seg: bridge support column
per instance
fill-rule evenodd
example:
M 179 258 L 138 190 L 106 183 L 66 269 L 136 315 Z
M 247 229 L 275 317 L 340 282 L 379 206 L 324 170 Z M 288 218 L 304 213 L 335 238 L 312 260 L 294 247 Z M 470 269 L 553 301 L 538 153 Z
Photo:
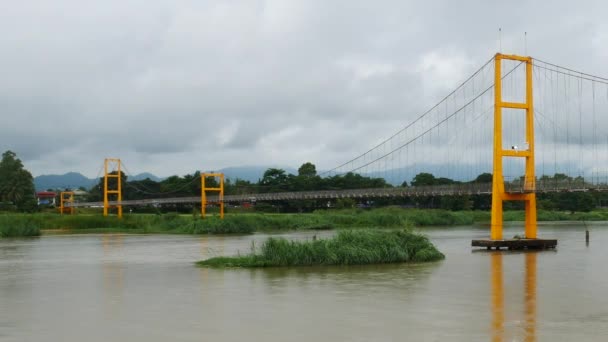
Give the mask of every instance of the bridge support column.
M 491 240 L 500 240 L 503 238 L 503 234 L 502 230 L 503 226 L 503 199 L 499 196 L 495 196 L 494 194 L 497 190 L 493 189 L 492 201 L 491 212 Z
M 537 221 L 536 198 L 536 193 L 530 194 L 531 199 L 525 200 L 525 237 L 528 239 L 537 239 Z
M 121 159 L 109 158 L 104 159 L 104 194 L 103 196 L 104 200 L 103 215 L 108 217 L 108 209 L 110 208 L 109 201 L 109 195 L 116 195 L 116 201 L 121 204 L 122 200 L 122 187 L 121 182 L 122 178 L 121 163 Z M 122 206 L 123 205 L 119 204 L 115 206 L 117 209 L 117 217 L 122 219 Z M 116 186 L 113 190 L 109 190 L 109 179 L 116 179 Z M 116 172 L 108 172 L 110 164 L 115 164 L 117 169 Z
M 224 173 L 201 173 L 201 217 L 205 219 L 206 213 L 206 207 L 208 203 L 206 191 L 218 192 L 218 201 L 220 209 L 220 219 L 224 218 Z M 219 179 L 219 186 L 215 187 L 206 187 L 206 177 L 213 177 Z
M 513 55 L 505 55 L 498 53 L 495 57 L 495 79 L 494 88 L 495 94 L 494 137 L 493 166 L 492 203 L 491 222 L 491 240 L 503 240 L 503 201 L 508 200 L 525 201 L 525 239 L 536 239 L 537 235 L 536 230 L 536 209 L 534 155 L 534 128 L 532 74 L 532 58 Z M 526 70 L 526 98 L 524 103 L 503 102 L 502 95 L 502 60 L 518 61 L 525 64 Z M 525 134 L 527 146 L 527 150 L 507 150 L 503 149 L 502 130 L 502 108 L 524 110 L 526 115 L 525 122 Z M 525 158 L 525 173 L 523 186 L 518 193 L 510 193 L 505 191 L 505 183 L 503 172 L 503 157 Z
M 65 204 L 68 203 L 70 204 L 69 209 L 70 214 L 73 215 L 74 213 L 74 206 L 73 208 L 74 200 L 74 192 L 69 191 L 67 192 L 61 192 L 60 195 L 60 214 L 63 215 L 66 207 Z

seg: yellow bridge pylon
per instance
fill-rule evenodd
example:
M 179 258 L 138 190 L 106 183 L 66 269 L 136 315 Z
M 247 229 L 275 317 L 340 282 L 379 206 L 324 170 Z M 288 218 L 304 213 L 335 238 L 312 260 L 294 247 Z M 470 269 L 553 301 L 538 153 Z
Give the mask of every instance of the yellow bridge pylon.
M 206 191 L 218 192 L 218 201 L 220 209 L 220 219 L 224 218 L 224 173 L 201 173 L 201 217 L 205 219 L 206 213 L 206 205 L 208 204 Z M 213 177 L 219 179 L 219 187 L 206 187 L 206 177 Z
M 60 214 L 63 215 L 66 207 L 65 208 L 65 203 L 70 203 L 69 210 L 70 214 L 73 215 L 75 211 L 75 209 L 73 205 L 74 203 L 74 192 L 69 191 L 65 191 L 60 193 Z
M 494 130 L 493 171 L 492 198 L 491 223 L 491 240 L 503 240 L 503 201 L 525 201 L 525 239 L 537 239 L 536 186 L 534 164 L 534 128 L 532 74 L 533 58 L 513 55 L 506 55 L 498 53 L 495 57 L 495 81 L 494 85 L 495 97 Z M 521 103 L 511 102 L 503 102 L 502 95 L 502 60 L 518 61 L 525 63 L 526 83 L 526 88 L 525 102 Z M 503 150 L 502 129 L 502 108 L 525 110 L 526 114 L 525 125 L 525 135 L 528 148 L 524 150 Z M 523 193 L 505 193 L 503 169 L 503 157 L 525 158 L 525 172 Z
M 122 178 L 121 165 L 121 160 L 116 158 L 106 158 L 104 161 L 104 189 L 103 198 L 104 202 L 103 213 L 104 216 L 108 216 L 108 209 L 110 208 L 109 201 L 109 195 L 116 195 L 116 200 L 120 203 L 122 200 L 122 186 L 121 182 Z M 109 179 L 113 178 L 117 179 L 116 180 L 116 188 L 109 191 Z M 119 204 L 115 206 L 117 209 L 117 217 L 122 219 L 122 205 Z M 115 174 L 109 173 L 108 171 L 111 165 L 116 165 L 117 170 Z

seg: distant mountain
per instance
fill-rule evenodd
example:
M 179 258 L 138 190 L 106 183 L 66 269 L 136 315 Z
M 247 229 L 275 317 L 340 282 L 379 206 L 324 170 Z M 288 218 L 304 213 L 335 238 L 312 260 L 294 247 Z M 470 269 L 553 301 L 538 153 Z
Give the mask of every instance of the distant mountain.
M 147 172 L 143 172 L 134 176 L 128 177 L 128 181 L 139 181 L 147 179 L 154 180 L 152 181 L 159 182 L 161 181 L 165 178 L 158 177 L 153 174 Z
M 63 175 L 44 175 L 38 176 L 34 178 L 34 184 L 37 191 L 43 191 L 49 189 L 76 189 L 80 187 L 91 188 L 95 184 L 96 180 L 88 178 L 79 173 L 75 172 L 70 172 Z
M 99 180 L 88 178 L 77 172 L 71 172 L 61 175 L 42 175 L 34 178 L 35 187 L 37 191 L 43 191 L 47 189 L 64 189 L 66 188 L 75 189 L 82 187 L 89 189 L 96 184 Z M 233 180 L 237 179 L 246 180 L 254 183 L 263 177 L 264 172 L 268 169 L 273 167 L 285 170 L 289 174 L 297 174 L 297 169 L 289 167 L 271 166 L 242 166 L 238 167 L 228 167 L 218 170 L 212 171 L 224 173 L 225 177 Z M 164 179 L 147 172 L 128 177 L 128 181 L 135 181 L 142 180 L 149 178 L 154 181 L 158 182 Z
M 34 183 L 36 191 L 43 191 L 49 189 L 76 189 L 80 187 L 83 187 L 88 190 L 98 182 L 98 180 L 88 178 L 77 172 L 70 172 L 62 175 L 42 175 L 34 178 Z M 157 182 L 161 181 L 163 178 L 158 177 L 150 173 L 141 173 L 139 174 L 128 178 L 129 181 L 136 180 L 142 180 L 149 178 Z

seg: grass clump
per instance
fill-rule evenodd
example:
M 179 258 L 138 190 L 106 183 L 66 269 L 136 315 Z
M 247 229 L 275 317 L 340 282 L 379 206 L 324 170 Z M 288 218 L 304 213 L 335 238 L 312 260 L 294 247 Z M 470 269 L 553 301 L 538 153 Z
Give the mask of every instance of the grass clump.
M 38 223 L 30 217 L 23 219 L 8 215 L 0 215 L 0 238 L 19 237 L 40 236 L 40 227 Z
M 335 265 L 355 265 L 408 262 L 424 262 L 440 260 L 444 257 L 426 237 L 406 229 L 386 231 L 366 229 L 339 231 L 333 238 L 308 241 L 290 241 L 283 238 L 270 238 L 262 244 L 258 251 L 253 248 L 252 253 L 244 256 L 226 257 L 218 257 L 200 261 L 196 265 L 211 267 L 255 267 L 288 266 Z
M 469 225 L 475 222 L 474 212 L 468 211 L 464 211 L 460 212 L 437 209 L 405 209 L 397 207 L 389 207 L 370 210 L 354 209 L 316 211 L 311 215 L 317 219 L 326 221 L 342 227 L 384 227 L 389 228 L 402 227 L 409 224 L 417 226 L 460 225 Z

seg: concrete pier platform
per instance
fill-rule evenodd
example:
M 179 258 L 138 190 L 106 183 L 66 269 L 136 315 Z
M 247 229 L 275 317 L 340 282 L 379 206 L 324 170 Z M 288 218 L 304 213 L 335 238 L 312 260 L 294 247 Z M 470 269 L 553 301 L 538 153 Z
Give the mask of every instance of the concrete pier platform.
M 489 250 L 493 248 L 499 250 L 502 248 L 505 248 L 510 250 L 514 250 L 533 249 L 537 250 L 548 249 L 552 249 L 556 248 L 557 244 L 557 239 L 506 239 L 500 240 L 482 239 L 479 240 L 472 240 L 472 247 L 479 247 L 486 248 Z

